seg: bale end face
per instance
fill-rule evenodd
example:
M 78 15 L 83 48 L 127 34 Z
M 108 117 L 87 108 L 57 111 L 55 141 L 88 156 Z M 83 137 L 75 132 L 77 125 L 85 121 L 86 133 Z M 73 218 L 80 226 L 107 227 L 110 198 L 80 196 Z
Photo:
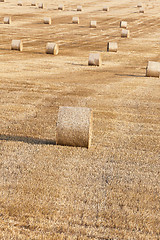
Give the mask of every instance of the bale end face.
M 101 54 L 99 53 L 91 53 L 89 54 L 88 65 L 91 66 L 101 66 L 102 65 L 102 61 Z
M 59 51 L 59 47 L 58 44 L 54 43 L 47 43 L 46 48 L 46 54 L 49 54 L 58 55 Z
M 118 46 L 116 42 L 108 42 L 107 45 L 107 51 L 110 52 L 117 52 L 118 48 Z
M 78 147 L 84 147 L 89 148 L 91 144 L 92 130 L 92 111 L 90 108 L 82 107 L 65 107 L 65 106 L 59 108 L 57 125 L 56 132 L 56 143 L 59 145 L 71 146 Z
M 146 69 L 146 76 L 149 77 L 160 77 L 160 62 L 149 61 L 147 66 Z
M 11 50 L 15 50 L 22 51 L 23 49 L 23 45 L 22 40 L 12 40 L 11 45 Z
M 91 21 L 90 24 L 90 28 L 96 28 L 97 26 L 97 22 L 95 21 Z

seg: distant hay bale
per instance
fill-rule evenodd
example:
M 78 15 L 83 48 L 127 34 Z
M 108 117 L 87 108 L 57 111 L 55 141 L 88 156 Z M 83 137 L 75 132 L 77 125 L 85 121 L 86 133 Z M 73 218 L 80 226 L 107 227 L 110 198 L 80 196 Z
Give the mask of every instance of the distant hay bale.
M 11 17 L 4 17 L 4 24 L 11 24 Z
M 24 5 L 23 4 L 22 1 L 18 1 L 17 5 L 20 6 Z
M 125 21 L 120 21 L 120 28 L 127 28 L 127 22 Z
M 122 29 L 121 36 L 123 38 L 129 38 L 130 37 L 130 33 L 129 30 L 125 29 Z
M 22 40 L 12 40 L 11 45 L 11 50 L 15 50 L 22 51 L 23 49 L 23 45 Z
M 72 19 L 72 23 L 75 24 L 79 24 L 79 17 L 73 17 Z
M 58 6 L 58 10 L 64 10 L 64 6 L 65 5 L 61 4 Z
M 102 64 L 102 60 L 101 53 L 91 53 L 89 54 L 88 65 L 93 66 L 101 66 Z
M 139 13 L 144 13 L 144 8 L 142 6 L 139 10 Z
M 0 0 L 0 2 L 5 2 L 5 0 Z
M 37 5 L 35 1 L 34 0 L 31 4 L 31 6 L 36 6 Z
M 139 8 L 143 6 L 142 3 L 138 3 L 137 6 Z
M 51 17 L 44 17 L 44 24 L 51 24 Z
M 44 8 L 44 4 L 43 3 L 39 3 L 38 8 L 44 9 L 42 8 Z
M 97 26 L 97 22 L 92 20 L 91 22 L 90 20 L 90 28 L 96 28 Z
M 148 64 L 146 70 L 146 76 L 149 77 L 160 77 L 160 62 L 148 61 Z
M 82 6 L 80 5 L 77 6 L 77 11 L 82 11 Z
M 109 11 L 109 7 L 105 6 L 103 7 L 103 11 Z
M 108 42 L 107 45 L 107 51 L 110 52 L 117 52 L 118 48 L 118 44 L 115 42 Z
M 57 125 L 56 132 L 56 142 L 58 145 L 62 145 L 78 147 L 84 147 L 89 148 L 91 144 L 92 130 L 92 111 L 90 108 L 82 107 L 67 107 L 63 106 L 59 108 Z
M 46 48 L 46 53 L 49 54 L 58 55 L 59 51 L 59 46 L 55 43 L 47 43 Z

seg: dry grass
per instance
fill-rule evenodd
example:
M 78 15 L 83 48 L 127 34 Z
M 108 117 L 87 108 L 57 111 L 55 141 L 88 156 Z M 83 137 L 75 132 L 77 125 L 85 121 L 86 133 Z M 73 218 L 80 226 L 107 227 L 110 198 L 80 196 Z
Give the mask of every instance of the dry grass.
M 7 15 L 11 16 L 12 24 L 1 24 L 0 59 L 1 66 L 0 97 L 0 235 L 0 239 L 5 240 L 15 239 L 72 240 L 142 239 L 147 240 L 160 240 L 160 230 L 160 117 L 159 78 L 145 77 L 147 61 L 159 61 L 160 44 L 159 46 L 160 5 L 157 0 L 145 1 L 145 13 L 141 16 L 137 7 L 138 1 L 116 0 L 108 2 L 109 12 L 104 12 L 103 7 L 106 1 L 82 0 L 83 11 L 78 13 L 80 18 L 80 25 L 75 25 L 71 23 L 72 16 L 77 16 L 76 8 L 80 1 L 63 1 L 65 11 L 58 11 L 56 1 L 44 1 L 44 9 L 29 6 L 30 2 L 24 1 L 22 7 L 17 7 L 17 1 L 1 3 L 0 11 L 2 19 Z M 72 106 L 87 107 L 93 109 L 93 129 L 92 144 L 90 149 L 59 146 L 55 145 L 56 135 L 56 125 L 59 106 Z M 88 56 L 91 51 L 101 52 L 103 61 L 101 67 L 88 66 Z M 46 42 L 56 42 L 60 47 L 60 54 L 56 56 L 45 54 Z M 118 23 L 122 20 L 127 21 L 131 34 L 129 39 L 121 39 L 121 30 Z M 11 39 L 23 39 L 23 52 L 10 51 Z M 116 41 L 118 45 L 118 53 L 107 52 L 107 43 Z M 50 14 L 54 17 L 52 25 L 44 25 L 41 19 Z M 90 19 L 97 20 L 97 29 L 89 28 Z

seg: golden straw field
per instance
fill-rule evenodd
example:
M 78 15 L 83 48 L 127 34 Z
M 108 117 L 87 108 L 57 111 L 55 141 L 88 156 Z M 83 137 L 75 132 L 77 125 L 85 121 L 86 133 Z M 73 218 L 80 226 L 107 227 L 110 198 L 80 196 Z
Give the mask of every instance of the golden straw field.
M 0 172 L 0 240 L 160 240 L 160 77 L 146 77 L 146 68 L 148 61 L 160 62 L 160 0 L 141 0 L 144 7 L 144 13 L 139 13 L 138 0 L 65 0 L 61 1 L 45 0 L 43 10 L 37 6 L 31 6 L 32 0 L 22 0 L 23 6 L 17 6 L 18 0 L 6 0 L 0 3 Z M 93 115 L 93 126 L 91 144 L 89 148 L 56 145 L 56 128 L 59 106 L 80 107 L 86 107 L 92 109 Z M 91 52 L 100 53 L 102 57 L 102 66 L 88 66 L 88 57 Z M 46 54 L 46 46 L 49 41 L 59 45 L 59 55 Z M 121 38 L 120 21 L 126 21 L 130 34 L 130 38 Z M 23 40 L 23 51 L 11 50 L 11 40 Z M 118 46 L 118 52 L 107 52 L 107 42 L 116 42 Z M 3 19 L 7 16 L 11 17 L 11 24 L 4 24 Z M 43 24 L 45 17 L 51 17 L 51 24 Z M 79 17 L 79 24 L 72 24 L 72 17 Z M 90 28 L 90 21 L 97 21 L 97 28 Z M 64 4 L 64 10 L 58 10 L 58 4 Z M 83 11 L 77 11 L 77 5 L 82 5 Z M 102 11 L 105 6 L 109 6 L 109 11 Z

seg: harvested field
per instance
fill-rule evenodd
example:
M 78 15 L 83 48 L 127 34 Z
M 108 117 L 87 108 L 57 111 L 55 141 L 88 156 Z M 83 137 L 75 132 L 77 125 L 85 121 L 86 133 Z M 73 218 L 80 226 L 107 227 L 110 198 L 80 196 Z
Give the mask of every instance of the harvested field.
M 23 239 L 38 240 L 160 240 L 160 79 L 156 77 L 146 77 L 146 68 L 148 61 L 160 62 L 160 2 L 156 0 L 141 1 L 145 9 L 145 13 L 139 13 L 138 0 L 116 0 L 108 1 L 84 0 L 80 2 L 76 0 L 63 0 L 64 8 L 63 12 L 58 10 L 59 3 L 54 0 L 44 0 L 44 9 L 31 5 L 32 1 L 23 1 L 23 6 L 17 6 L 18 0 L 0 2 L 0 63 L 1 67 L 0 78 L 0 226 L 0 240 L 19 240 Z M 56 145 L 56 128 L 59 106 L 82 107 L 92 108 L 93 114 L 93 125 L 92 140 L 90 148 L 60 146 Z M 90 52 L 100 52 L 102 56 L 102 67 L 88 66 L 88 57 Z M 49 41 L 59 45 L 59 55 L 46 54 L 46 45 Z M 121 38 L 121 29 L 118 24 L 123 20 L 127 22 L 127 28 L 130 32 L 130 38 Z M 11 43 L 13 39 L 23 40 L 23 52 L 11 50 Z M 118 52 L 107 52 L 107 42 L 116 42 L 118 46 Z M 49 15 L 52 19 L 52 25 L 43 24 L 43 18 Z M 7 16 L 12 18 L 11 24 L 3 24 L 3 19 Z M 90 28 L 90 20 L 97 21 L 97 28 Z M 80 19 L 79 24 L 71 24 L 74 16 Z M 82 5 L 83 11 L 77 11 L 78 4 Z M 108 12 L 102 10 L 105 5 L 110 8 Z

